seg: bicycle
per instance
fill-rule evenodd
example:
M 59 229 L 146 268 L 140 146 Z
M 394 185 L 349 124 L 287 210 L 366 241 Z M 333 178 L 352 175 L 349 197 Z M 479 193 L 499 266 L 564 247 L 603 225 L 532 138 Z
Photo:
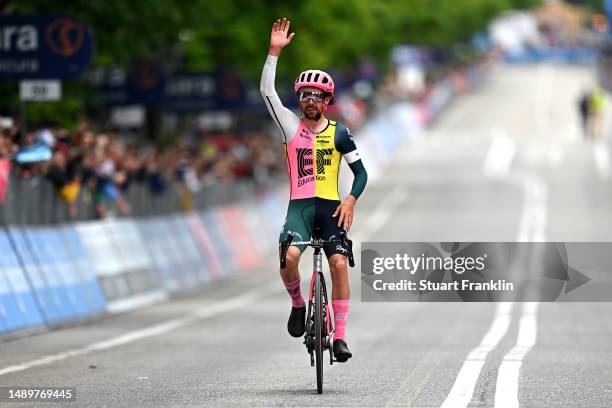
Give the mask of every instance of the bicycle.
M 308 245 L 314 248 L 313 261 L 314 268 L 310 284 L 308 309 L 304 343 L 310 356 L 311 366 L 316 366 L 317 382 L 317 393 L 322 395 L 323 387 L 323 354 L 325 350 L 329 350 L 331 366 L 335 360 L 333 356 L 333 326 L 330 312 L 326 286 L 323 274 L 321 250 L 325 244 L 342 244 L 347 250 L 347 255 L 350 267 L 354 267 L 354 260 L 352 250 L 352 241 L 347 237 L 345 232 L 340 232 L 340 239 L 325 240 L 315 237 L 308 241 L 299 241 L 293 242 L 293 235 L 289 233 L 280 246 L 281 253 L 280 262 L 281 269 L 286 267 L 286 254 L 290 245 Z

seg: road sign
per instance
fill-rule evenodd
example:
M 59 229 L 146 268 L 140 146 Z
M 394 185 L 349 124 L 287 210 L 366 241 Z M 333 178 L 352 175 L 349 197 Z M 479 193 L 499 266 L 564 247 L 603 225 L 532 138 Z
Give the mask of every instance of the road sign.
M 23 101 L 56 101 L 61 99 L 61 82 L 57 80 L 25 80 L 20 82 L 20 99 Z

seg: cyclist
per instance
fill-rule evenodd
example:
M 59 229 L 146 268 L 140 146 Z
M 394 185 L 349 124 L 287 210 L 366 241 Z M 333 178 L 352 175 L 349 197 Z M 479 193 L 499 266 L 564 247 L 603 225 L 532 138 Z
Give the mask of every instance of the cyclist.
M 346 126 L 326 118 L 325 113 L 328 107 L 334 100 L 334 83 L 330 75 L 320 70 L 308 70 L 301 73 L 295 81 L 294 88 L 299 100 L 300 118 L 284 106 L 274 88 L 276 65 L 282 49 L 292 41 L 295 33 L 289 34 L 290 21 L 284 18 L 273 23 L 268 56 L 263 69 L 260 89 L 270 114 L 282 133 L 291 191 L 286 219 L 278 241 L 283 242 L 289 232 L 299 241 L 310 240 L 315 224 L 320 228 L 320 238 L 327 240 L 337 238 L 342 229 L 349 231 L 353 221 L 354 207 L 367 182 L 367 173 L 363 165 L 351 134 Z M 349 287 L 346 248 L 341 245 L 328 244 L 323 248 L 329 263 L 332 280 L 332 306 L 334 313 L 334 333 L 333 352 L 337 361 L 344 362 L 353 357 L 346 342 L 346 324 L 349 308 L 350 291 Z M 291 336 L 298 337 L 304 335 L 306 308 L 300 289 L 300 274 L 298 268 L 300 257 L 306 246 L 290 246 L 287 252 L 286 267 L 279 271 L 292 301 L 292 308 L 287 327 Z M 341 157 L 346 160 L 355 176 L 350 194 L 341 202 L 338 191 L 338 179 Z

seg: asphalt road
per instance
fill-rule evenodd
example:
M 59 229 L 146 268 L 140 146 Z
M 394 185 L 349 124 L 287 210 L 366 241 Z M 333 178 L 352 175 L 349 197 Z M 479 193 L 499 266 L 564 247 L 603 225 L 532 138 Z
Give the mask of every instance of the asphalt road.
M 0 386 L 76 386 L 78 399 L 72 406 L 94 407 L 189 406 L 267 406 L 558 407 L 607 407 L 612 405 L 612 305 L 608 303 L 361 303 L 359 268 L 351 271 L 352 299 L 347 335 L 354 358 L 344 365 L 325 366 L 325 391 L 317 396 L 315 374 L 301 341 L 289 337 L 285 327 L 290 305 L 272 258 L 269 267 L 237 276 L 184 299 L 153 306 L 86 325 L 0 343 Z M 499 66 L 476 92 L 459 98 L 426 134 L 401 146 L 384 178 L 369 186 L 359 203 L 353 235 L 356 241 L 612 241 L 612 182 L 607 141 L 592 145 L 581 140 L 575 106 L 578 93 L 595 79 L 591 68 L 546 65 L 525 67 Z M 309 278 L 307 258 L 302 269 L 303 282 Z

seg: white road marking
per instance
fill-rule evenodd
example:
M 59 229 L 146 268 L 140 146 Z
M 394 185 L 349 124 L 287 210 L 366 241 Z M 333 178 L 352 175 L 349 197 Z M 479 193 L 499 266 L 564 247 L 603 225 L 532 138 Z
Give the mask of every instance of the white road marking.
M 251 291 L 224 301 L 202 307 L 183 317 L 173 319 L 159 324 L 125 333 L 115 337 L 79 348 L 46 356 L 24 363 L 10 366 L 0 369 L 0 376 L 64 360 L 68 358 L 89 354 L 93 352 L 105 350 L 166 333 L 202 320 L 252 304 L 268 294 L 279 291 L 279 282 L 275 280 L 269 284 L 263 285 Z M 370 237 L 387 222 L 399 204 L 405 199 L 406 195 L 404 187 L 398 186 L 391 193 L 388 198 L 378 205 L 372 215 L 367 219 L 365 231 L 359 237 Z
M 610 172 L 610 154 L 608 149 L 605 144 L 601 143 L 595 143 L 593 147 L 594 158 L 599 175 L 602 180 L 607 180 L 609 176 Z
M 524 192 L 524 203 L 521 215 L 517 237 L 517 242 L 526 242 L 530 241 L 541 242 L 545 242 L 545 232 L 547 220 L 547 199 L 548 191 L 545 183 L 533 176 L 529 175 L 523 175 L 520 182 L 522 184 Z
M 524 359 L 527 354 L 535 344 L 537 339 L 537 318 L 538 302 L 528 302 L 523 304 L 522 314 L 519 324 L 519 330 L 516 345 L 505 355 L 499 370 L 496 384 L 495 401 L 495 408 L 519 408 L 518 392 L 519 374 Z
M 252 304 L 273 292 L 279 292 L 279 283 L 275 281 L 245 293 L 215 304 L 205 306 L 183 317 L 172 319 L 165 322 L 141 329 L 131 331 L 115 337 L 79 348 L 46 356 L 24 363 L 10 366 L 0 369 L 0 376 L 64 360 L 71 357 L 75 357 L 124 345 L 140 340 L 163 334 L 194 323 L 200 320 L 212 317 Z
M 487 178 L 492 178 L 503 177 L 509 172 L 516 150 L 515 142 L 499 130 L 493 130 L 494 137 L 485 159 L 483 166 L 483 172 Z
M 540 145 L 532 144 L 523 152 L 522 158 L 531 165 L 540 165 L 545 164 L 553 168 L 559 168 L 563 160 L 565 149 L 557 144 L 548 143 Z
M 507 175 L 514 151 L 510 156 L 507 152 L 513 149 L 503 138 L 496 137 L 488 153 L 482 170 L 488 178 L 506 177 L 509 181 L 521 185 L 524 192 L 524 203 L 517 235 L 517 241 L 545 241 L 545 232 L 547 217 L 547 186 L 542 180 L 530 174 L 518 173 L 511 177 Z M 470 351 L 461 368 L 449 393 L 440 407 L 446 408 L 466 408 L 471 401 L 480 373 L 488 355 L 499 343 L 506 334 L 511 321 L 512 303 L 500 303 L 492 324 L 479 345 Z M 505 356 L 498 374 L 495 401 L 495 407 L 518 407 L 518 387 L 519 373 L 523 358 L 536 342 L 537 318 L 537 301 L 524 304 L 520 321 L 519 332 L 516 346 Z
M 511 321 L 511 314 L 514 303 L 506 302 L 500 302 L 497 306 L 495 317 L 489 329 L 478 346 L 472 349 L 468 355 L 461 368 L 450 392 L 441 406 L 443 408 L 463 408 L 467 406 L 472 398 L 473 392 L 483 366 L 489 353 L 495 348 L 506 334 Z

